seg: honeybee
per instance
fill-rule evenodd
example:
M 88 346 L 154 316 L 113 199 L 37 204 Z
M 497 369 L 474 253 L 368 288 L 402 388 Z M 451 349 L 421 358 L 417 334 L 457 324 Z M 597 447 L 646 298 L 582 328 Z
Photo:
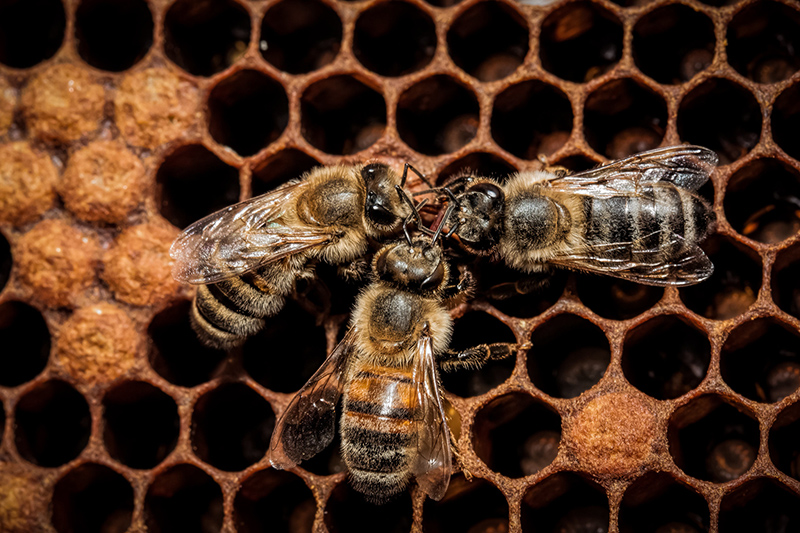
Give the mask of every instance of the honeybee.
M 277 469 L 290 468 L 313 456 L 328 446 L 334 438 L 337 406 L 342 395 L 340 425 L 342 459 L 349 469 L 351 484 L 372 503 L 382 503 L 404 489 L 413 476 L 425 494 L 437 501 L 445 494 L 452 469 L 451 436 L 444 410 L 438 368 L 448 371 L 463 367 L 477 367 L 487 361 L 509 356 L 517 345 L 502 343 L 479 346 L 462 351 L 448 350 L 453 324 L 445 303 L 467 290 L 468 280 L 464 278 L 453 284 L 449 264 L 439 243 L 440 229 L 428 237 L 410 238 L 387 244 L 376 253 L 372 261 L 373 281 L 357 298 L 346 335 L 318 370 L 293 398 L 276 426 L 270 445 L 270 463 Z
M 384 164 L 372 163 L 366 165 L 317 167 L 302 177 L 265 194 L 222 209 L 190 225 L 172 244 L 170 255 L 174 260 L 173 275 L 177 280 L 198 285 L 190 316 L 192 326 L 205 344 L 222 349 L 236 346 L 263 327 L 265 318 L 279 312 L 299 277 L 313 277 L 313 266 L 316 260 L 339 265 L 353 262 L 345 268 L 345 273 L 358 276 L 358 261 L 368 249 L 368 239 L 383 239 L 396 232 L 409 212 L 409 206 L 397 196 L 395 186 L 404 187 L 409 169 L 424 177 L 407 164 L 401 177 Z
M 518 173 L 502 184 L 492 179 L 467 174 L 434 191 L 446 193 L 455 207 L 451 216 L 457 224 L 455 235 L 466 250 L 477 255 L 494 255 L 513 268 L 528 273 L 539 272 L 551 266 L 608 275 L 650 285 L 690 285 L 707 279 L 713 272 L 713 265 L 698 244 L 709 234 L 716 220 L 711 207 L 696 191 L 706 182 L 717 163 L 716 153 L 703 147 L 684 145 L 651 150 L 586 171 L 575 173 L 539 171 Z

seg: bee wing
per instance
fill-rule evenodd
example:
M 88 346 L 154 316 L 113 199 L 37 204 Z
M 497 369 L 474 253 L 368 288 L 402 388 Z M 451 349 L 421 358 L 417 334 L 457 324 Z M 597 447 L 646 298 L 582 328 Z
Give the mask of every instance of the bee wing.
M 311 458 L 328 446 L 334 437 L 336 409 L 345 382 L 344 377 L 356 334 L 355 328 L 351 328 L 320 368 L 298 392 L 290 402 L 274 429 L 270 445 L 270 462 L 273 467 L 279 469 L 291 468 L 302 461 Z
M 671 233 L 667 243 L 662 243 L 651 249 L 634 249 L 634 242 L 620 242 L 597 244 L 589 248 L 575 250 L 555 258 L 549 262 L 566 268 L 574 269 L 612 276 L 643 284 L 661 286 L 679 286 L 695 284 L 704 280 L 711 276 L 714 270 L 713 264 L 700 247 L 695 244 L 690 244 L 677 234 Z M 660 236 L 655 233 L 642 239 L 658 242 Z M 663 254 L 662 247 L 680 250 L 672 254 Z M 665 261 L 665 255 L 669 256 L 669 261 Z
M 664 181 L 671 182 L 680 188 L 693 191 L 698 189 L 705 183 L 717 164 L 718 158 L 715 152 L 704 147 L 689 145 L 680 145 L 651 150 L 592 169 L 547 180 L 554 187 L 583 195 L 587 195 L 600 198 L 621 195 L 636 195 L 642 184 Z
M 424 334 L 417 342 L 414 360 L 413 377 L 415 388 L 417 451 L 412 469 L 420 488 L 433 500 L 440 500 L 447 490 L 452 470 L 450 443 L 450 435 L 439 390 L 439 381 L 433 354 L 431 338 Z
M 174 259 L 173 276 L 180 281 L 196 284 L 214 283 L 247 272 L 265 264 L 328 242 L 333 235 L 319 228 L 291 226 L 282 221 L 286 204 L 291 204 L 293 196 L 302 192 L 305 182 L 294 182 L 265 194 L 222 209 L 192 224 L 184 230 L 171 246 L 170 255 Z

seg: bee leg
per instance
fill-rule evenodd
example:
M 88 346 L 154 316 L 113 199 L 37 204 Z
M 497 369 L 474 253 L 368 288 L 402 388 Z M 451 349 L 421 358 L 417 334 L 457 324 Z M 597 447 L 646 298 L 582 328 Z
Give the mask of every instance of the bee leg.
M 486 293 L 487 297 L 494 300 L 501 300 L 513 297 L 519 295 L 524 295 L 538 292 L 545 288 L 549 285 L 551 278 L 547 272 L 543 272 L 542 275 L 527 276 L 513 282 L 500 283 L 489 288 Z
M 541 153 L 538 157 L 539 162 L 543 165 L 542 171 L 547 172 L 554 174 L 558 177 L 562 177 L 568 175 L 570 170 L 565 167 L 557 165 L 550 165 L 546 156 Z
M 469 271 L 464 271 L 460 276 L 457 284 L 444 287 L 442 295 L 444 300 L 452 300 L 461 297 L 469 297 L 474 293 L 475 281 L 472 275 Z
M 463 350 L 448 350 L 439 355 L 439 365 L 442 370 L 448 372 L 462 369 L 476 369 L 481 367 L 488 361 L 498 360 L 509 356 L 514 353 L 518 349 L 528 349 L 529 343 L 521 345 L 513 343 L 494 343 L 492 344 L 484 344 Z
M 339 265 L 337 269 L 339 276 L 349 282 L 359 282 L 365 279 L 370 271 L 370 263 L 364 258 L 359 258 L 343 265 Z

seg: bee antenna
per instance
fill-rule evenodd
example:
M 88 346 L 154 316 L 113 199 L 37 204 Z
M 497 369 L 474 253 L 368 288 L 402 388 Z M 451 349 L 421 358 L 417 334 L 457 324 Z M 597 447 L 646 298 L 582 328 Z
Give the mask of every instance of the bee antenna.
M 427 199 L 415 206 L 411 199 L 401 186 L 395 184 L 395 188 L 402 201 L 404 201 L 411 209 L 411 213 L 404 223 L 403 229 L 407 234 L 407 224 L 413 216 L 416 220 L 418 229 L 428 236 L 434 232 L 424 226 L 418 210 L 427 203 Z
M 446 209 L 445 214 L 435 232 L 432 237 L 431 241 L 432 245 L 436 243 L 437 239 L 439 238 L 442 233 L 445 224 L 448 219 L 452 213 L 456 206 L 454 204 L 450 204 Z M 452 234 L 452 230 L 446 235 L 448 236 Z
M 404 166 L 404 170 L 401 179 L 401 187 L 405 186 L 409 169 L 412 171 L 431 189 L 433 186 L 426 176 L 419 171 L 414 167 L 407 162 L 406 162 Z

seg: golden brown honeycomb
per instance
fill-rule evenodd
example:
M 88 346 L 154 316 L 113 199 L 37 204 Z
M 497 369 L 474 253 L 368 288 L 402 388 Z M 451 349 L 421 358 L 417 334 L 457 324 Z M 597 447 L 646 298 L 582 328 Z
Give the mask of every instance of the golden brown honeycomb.
M 326 531 L 613 532 L 800 531 L 800 135 L 800 7 L 794 0 L 358 0 L 5 0 L 0 6 L 0 531 L 53 533 Z M 444 376 L 451 418 L 472 482 L 457 472 L 443 501 L 428 501 L 414 488 L 384 507 L 366 505 L 348 484 L 335 446 L 290 472 L 269 469 L 265 456 L 275 419 L 337 341 L 357 289 L 326 271 L 242 348 L 227 354 L 200 346 L 186 320 L 192 291 L 169 278 L 168 245 L 179 229 L 222 206 L 260 194 L 316 165 L 378 158 L 398 167 L 408 160 L 439 183 L 466 167 L 497 176 L 540 166 L 538 155 L 574 170 L 679 141 L 716 149 L 722 164 L 701 192 L 713 203 L 720 225 L 704 246 L 717 267 L 710 281 L 685 289 L 646 287 L 605 278 L 556 272 L 533 294 L 500 300 L 485 294 L 456 309 L 455 346 L 530 339 L 532 349 L 477 371 Z M 503 266 L 482 263 L 474 268 L 482 288 L 521 279 Z

